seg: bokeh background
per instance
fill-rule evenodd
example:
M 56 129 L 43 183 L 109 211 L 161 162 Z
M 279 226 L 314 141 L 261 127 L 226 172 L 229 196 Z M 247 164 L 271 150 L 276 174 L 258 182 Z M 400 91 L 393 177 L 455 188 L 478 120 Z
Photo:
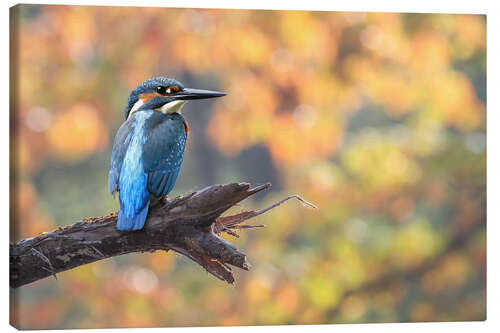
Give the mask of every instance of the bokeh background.
M 118 202 L 107 193 L 107 175 L 114 134 L 124 119 L 123 112 L 130 89 L 151 76 L 164 75 L 178 78 L 185 86 L 226 91 L 228 96 L 212 101 L 187 103 L 183 112 L 191 127 L 182 171 L 172 195 L 179 195 L 216 183 L 244 181 L 257 185 L 270 180 L 273 189 L 241 204 L 240 209 L 262 207 L 295 192 L 320 207 L 318 212 L 291 201 L 257 219 L 268 228 L 244 232 L 239 239 L 229 239 L 246 252 L 254 268 L 249 272 L 237 272 L 235 287 L 223 283 L 186 258 L 173 253 L 132 254 L 87 265 L 11 291 L 11 322 L 24 329 L 389 322 L 485 320 L 486 316 L 486 16 L 476 15 L 317 12 L 21 5 L 11 9 L 12 44 L 11 165 L 13 207 L 11 221 L 12 242 L 92 216 L 101 216 L 118 209 Z

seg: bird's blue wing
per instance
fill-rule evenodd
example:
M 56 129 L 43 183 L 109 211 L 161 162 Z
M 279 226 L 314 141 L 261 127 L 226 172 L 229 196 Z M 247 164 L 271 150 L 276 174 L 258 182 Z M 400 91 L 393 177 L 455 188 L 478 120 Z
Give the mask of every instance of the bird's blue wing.
M 154 171 L 149 174 L 149 178 L 148 187 L 149 192 L 158 197 L 167 195 L 172 189 L 175 183 L 179 173 L 180 168 L 176 168 L 178 169 L 167 171 Z
M 143 155 L 144 169 L 148 175 L 148 189 L 150 193 L 156 196 L 163 196 L 169 193 L 172 189 L 177 179 L 182 162 L 185 148 L 186 138 L 186 133 L 183 117 L 177 114 L 167 115 L 158 114 L 151 117 L 149 124 L 149 134 L 147 142 L 145 143 Z

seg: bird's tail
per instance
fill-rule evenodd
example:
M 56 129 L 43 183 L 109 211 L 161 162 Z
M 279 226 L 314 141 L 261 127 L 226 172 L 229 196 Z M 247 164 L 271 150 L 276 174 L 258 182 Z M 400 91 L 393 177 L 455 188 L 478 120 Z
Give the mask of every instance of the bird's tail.
M 126 216 L 126 215 L 121 208 L 118 217 L 117 229 L 123 231 L 138 230 L 142 229 L 145 223 L 147 217 L 149 206 L 149 199 L 145 206 L 136 214 L 130 217 Z

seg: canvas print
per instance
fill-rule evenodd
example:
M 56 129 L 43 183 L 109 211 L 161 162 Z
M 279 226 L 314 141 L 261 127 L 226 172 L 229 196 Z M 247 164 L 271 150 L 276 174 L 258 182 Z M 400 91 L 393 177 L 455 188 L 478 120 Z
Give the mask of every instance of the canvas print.
M 19 329 L 49 329 L 326 324 L 486 320 L 486 15 L 129 7 L 20 4 L 10 8 L 10 324 Z

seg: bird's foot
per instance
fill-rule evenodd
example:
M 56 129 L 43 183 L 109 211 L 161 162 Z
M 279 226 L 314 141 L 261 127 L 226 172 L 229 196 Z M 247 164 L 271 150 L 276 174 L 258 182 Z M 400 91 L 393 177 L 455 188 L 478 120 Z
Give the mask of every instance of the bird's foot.
M 168 203 L 167 196 L 165 196 L 167 195 L 159 197 L 153 196 L 150 197 L 150 207 L 155 207 L 158 205 L 164 205 Z
M 160 202 L 163 204 L 167 204 L 168 202 L 168 195 L 166 195 L 161 197 L 160 198 Z

